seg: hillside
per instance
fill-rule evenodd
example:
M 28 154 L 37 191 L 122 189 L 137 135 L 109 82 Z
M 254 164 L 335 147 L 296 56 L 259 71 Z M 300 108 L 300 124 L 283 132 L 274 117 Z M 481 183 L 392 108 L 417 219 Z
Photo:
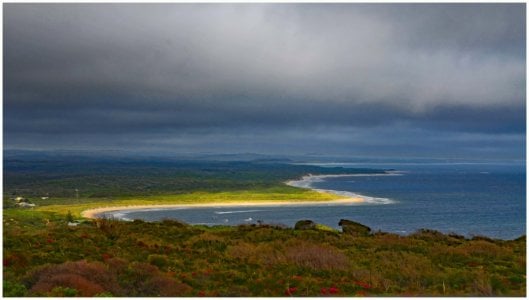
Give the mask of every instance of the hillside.
M 108 220 L 89 221 L 75 227 L 69 227 L 63 215 L 4 209 L 4 296 L 276 296 L 524 296 L 526 292 L 525 282 L 526 266 L 525 254 L 526 242 L 525 236 L 513 241 L 492 240 L 481 237 L 470 239 L 426 230 L 407 236 L 378 232 L 366 235 L 347 234 L 321 227 L 304 230 L 265 225 L 230 227 L 189 226 L 175 221 L 152 223 L 137 221 L 128 223 Z

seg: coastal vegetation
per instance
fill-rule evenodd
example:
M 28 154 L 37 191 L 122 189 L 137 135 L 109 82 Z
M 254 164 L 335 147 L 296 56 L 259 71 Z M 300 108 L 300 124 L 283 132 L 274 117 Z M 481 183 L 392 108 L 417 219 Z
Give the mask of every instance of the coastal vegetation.
M 145 222 L 141 221 L 125 222 L 103 219 L 87 221 L 76 226 L 67 226 L 66 216 L 56 213 L 7 208 L 4 212 L 4 296 L 444 296 L 524 296 L 526 292 L 526 279 L 525 236 L 511 241 L 494 240 L 482 237 L 467 238 L 426 230 L 407 236 L 378 232 L 367 234 L 353 234 L 316 226 L 310 229 L 297 229 L 266 225 L 216 226 L 190 226 L 177 221 Z
M 192 226 L 176 220 L 124 222 L 106 219 L 81 219 L 80 212 L 85 209 L 106 206 L 149 204 L 180 204 L 237 201 L 273 201 L 330 200 L 337 196 L 286 186 L 283 182 L 309 173 L 324 174 L 383 172 L 376 170 L 313 167 L 274 162 L 148 162 L 60 158 L 53 160 L 7 160 L 4 164 L 3 261 L 3 296 L 311 296 L 524 296 L 526 292 L 526 237 L 506 241 L 480 237 L 466 237 L 429 230 L 422 230 L 408 236 L 372 231 L 368 227 L 350 220 L 341 220 L 342 230 L 337 230 L 305 219 L 293 229 L 278 225 L 259 224 L 235 226 Z M 15 197 L 23 197 L 37 206 L 28 208 L 18 206 Z
M 129 199 L 133 197 L 146 197 L 185 194 L 192 192 L 226 192 L 257 191 L 287 193 L 300 192 L 300 190 L 284 186 L 284 181 L 301 177 L 309 173 L 318 174 L 381 173 L 385 170 L 363 169 L 353 169 L 338 167 L 321 167 L 270 161 L 232 162 L 214 161 L 136 160 L 98 159 L 87 157 L 62 157 L 51 159 L 34 158 L 22 159 L 16 157 L 4 160 L 4 195 L 10 197 L 17 195 L 32 198 L 50 197 L 41 204 L 46 205 L 52 204 L 51 201 L 72 203 L 85 198 L 84 202 L 99 198 L 108 199 Z

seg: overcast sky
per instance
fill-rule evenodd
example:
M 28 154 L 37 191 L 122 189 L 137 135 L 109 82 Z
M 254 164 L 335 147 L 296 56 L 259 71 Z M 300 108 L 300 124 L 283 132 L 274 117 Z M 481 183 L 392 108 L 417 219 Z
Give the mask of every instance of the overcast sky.
M 4 4 L 4 149 L 28 149 L 123 150 L 156 153 L 210 152 L 223 153 L 251 152 L 274 154 L 322 153 L 330 155 L 471 158 L 525 158 L 525 63 L 525 3 L 512 4 L 234 4 Z

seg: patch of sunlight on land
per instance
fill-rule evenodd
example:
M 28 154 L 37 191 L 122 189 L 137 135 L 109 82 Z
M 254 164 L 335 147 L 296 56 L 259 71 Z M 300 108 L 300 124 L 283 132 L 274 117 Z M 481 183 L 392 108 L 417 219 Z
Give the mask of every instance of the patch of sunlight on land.
M 63 199 L 62 203 L 58 203 L 40 206 L 34 209 L 41 211 L 48 211 L 66 214 L 69 210 L 74 215 L 79 217 L 82 211 L 95 208 L 122 206 L 143 205 L 163 205 L 186 204 L 227 203 L 239 203 L 254 202 L 287 201 L 291 202 L 304 201 L 327 201 L 339 199 L 344 197 L 339 195 L 295 188 L 273 188 L 269 189 L 246 191 L 206 192 L 195 192 L 183 194 L 165 195 L 124 197 L 113 199 L 83 199 L 68 201 L 68 199 Z

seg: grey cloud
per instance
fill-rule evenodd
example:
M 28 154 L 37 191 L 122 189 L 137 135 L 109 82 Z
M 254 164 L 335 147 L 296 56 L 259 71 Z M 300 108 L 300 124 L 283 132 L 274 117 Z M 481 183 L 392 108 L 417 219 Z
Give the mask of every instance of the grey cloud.
M 404 123 L 430 130 L 483 133 L 525 133 L 525 6 L 521 4 L 410 4 L 403 5 L 331 4 L 94 4 L 5 4 L 4 9 L 4 124 L 6 141 L 22 140 L 24 136 L 35 135 L 153 134 L 160 131 L 168 136 L 185 132 L 218 128 L 236 133 L 242 128 L 266 128 L 282 132 L 290 128 L 346 127 L 369 128 Z
M 410 18 L 411 22 L 396 18 L 402 10 L 409 16 L 416 10 L 408 7 L 391 9 L 393 17 L 388 19 L 376 10 L 354 5 L 337 6 L 285 5 L 236 6 L 220 5 L 171 5 L 167 10 L 160 6 L 116 5 L 112 6 L 25 5 L 7 7 L 6 20 L 6 68 L 19 84 L 30 83 L 46 90 L 53 86 L 84 88 L 118 88 L 163 93 L 169 96 L 196 95 L 201 96 L 227 92 L 236 93 L 242 91 L 284 94 L 294 98 L 307 97 L 330 101 L 390 101 L 394 94 L 403 94 L 413 103 L 452 101 L 459 95 L 471 99 L 476 86 L 491 85 L 504 92 L 505 81 L 518 83 L 525 70 L 523 61 L 514 56 L 498 62 L 496 56 L 474 56 L 473 51 L 482 48 L 476 47 L 464 52 L 441 48 L 433 52 L 403 45 L 398 41 L 415 38 L 414 32 L 401 29 L 403 23 L 415 28 L 428 28 L 428 22 L 417 22 L 416 18 L 430 20 L 430 16 L 444 17 L 434 8 L 417 10 L 418 17 Z M 479 7 L 472 8 L 489 14 L 471 14 L 455 24 L 465 25 L 469 21 L 483 25 L 464 37 L 513 34 L 512 15 L 494 13 L 497 8 L 484 9 Z M 453 34 L 452 28 L 433 22 L 436 27 L 431 28 L 429 40 L 437 40 L 439 35 Z M 423 88 L 439 89 L 433 100 L 425 99 Z M 493 93 L 490 97 L 476 96 L 486 103 L 498 103 L 498 95 Z M 454 76 L 464 86 L 451 95 Z M 513 101 L 520 95 L 512 92 L 503 96 Z M 508 24 L 493 22 L 497 19 L 510 20 Z M 495 47 L 504 48 L 504 42 L 500 39 Z M 458 14 L 459 7 L 451 7 L 450 12 Z M 449 94 L 444 100 L 441 93 Z

